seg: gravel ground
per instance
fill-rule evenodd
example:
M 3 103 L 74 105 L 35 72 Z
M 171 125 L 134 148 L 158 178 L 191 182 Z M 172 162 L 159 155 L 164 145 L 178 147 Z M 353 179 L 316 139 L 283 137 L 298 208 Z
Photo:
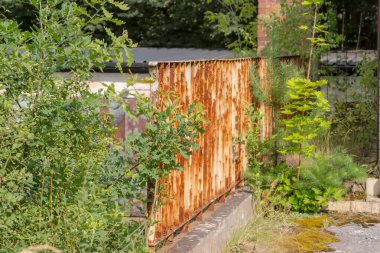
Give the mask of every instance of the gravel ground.
M 361 225 L 352 223 L 344 226 L 338 227 L 333 226 L 328 229 L 332 232 L 336 233 L 336 235 L 340 240 L 340 242 L 337 242 L 330 245 L 335 251 L 337 253 L 380 253 L 380 224 L 376 224 L 367 228 L 363 228 Z

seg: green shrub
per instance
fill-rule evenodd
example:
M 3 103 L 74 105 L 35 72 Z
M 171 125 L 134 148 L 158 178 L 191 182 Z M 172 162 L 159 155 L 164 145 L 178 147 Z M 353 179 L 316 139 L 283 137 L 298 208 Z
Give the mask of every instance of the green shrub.
M 316 154 L 316 156 L 308 159 L 302 164 L 303 170 L 300 185 L 301 188 L 318 188 L 324 190 L 331 188 L 339 188 L 343 189 L 343 183 L 348 180 L 365 178 L 367 174 L 367 166 L 359 165 L 354 162 L 353 157 L 347 154 L 342 149 L 336 149 L 327 154 Z
M 291 205 L 291 210 L 306 212 L 314 212 L 327 205 L 329 200 L 338 200 L 344 197 L 345 192 L 344 183 L 345 181 L 365 178 L 367 174 L 367 167 L 358 165 L 354 162 L 352 157 L 339 149 L 327 154 L 318 154 L 315 156 L 307 159 L 302 166 L 302 173 L 299 181 L 296 180 L 296 174 L 294 170 L 288 170 L 285 175 L 278 188 L 279 193 L 287 197 L 287 202 Z
M 304 212 L 315 212 L 327 205 L 329 200 L 338 200 L 344 197 L 345 192 L 344 183 L 346 181 L 365 178 L 367 174 L 367 170 L 366 166 L 361 166 L 355 163 L 352 157 L 341 150 L 338 149 L 326 154 L 318 154 L 305 160 L 302 166 L 302 172 L 298 181 L 297 178 L 297 169 L 291 168 L 284 164 L 269 168 L 261 167 L 257 167 L 248 171 L 246 175 L 248 181 L 255 191 L 259 191 L 265 201 L 269 201 L 274 208 Z
M 359 84 L 353 88 L 349 84 L 347 80 L 340 78 L 336 78 L 335 82 L 343 80 L 342 84 L 338 84 L 341 91 L 347 93 L 348 99 L 333 99 L 334 112 L 331 116 L 332 125 L 331 130 L 331 139 L 332 145 L 342 145 L 350 153 L 355 155 L 357 159 L 366 162 L 370 161 L 363 159 L 366 157 L 370 158 L 372 163 L 376 154 L 376 143 L 373 141 L 376 137 L 377 132 L 376 115 L 377 104 L 376 99 L 377 80 L 376 78 L 377 60 L 365 60 L 358 66 Z
M 107 29 L 110 43 L 94 38 L 88 27 L 105 25 L 109 22 L 119 23 L 103 6 L 109 5 L 126 10 L 128 6 L 113 0 L 86 0 L 88 10 L 78 7 L 73 1 L 57 0 L 31 0 L 40 24 L 30 32 L 22 31 L 15 21 L 0 18 L 0 215 L 0 252 L 18 252 L 22 249 L 34 245 L 50 245 L 67 252 L 146 252 L 145 232 L 150 222 L 135 222 L 126 218 L 128 206 L 134 198 L 141 199 L 141 192 L 150 180 L 165 176 L 173 169 L 181 169 L 176 162 L 177 153 L 187 158 L 196 147 L 194 142 L 201 131 L 201 109 L 192 105 L 187 113 L 179 113 L 183 110 L 176 102 L 169 99 L 165 103 L 165 109 L 161 110 L 150 103 L 148 99 L 138 97 L 138 107 L 136 112 L 123 103 L 125 110 L 135 116 L 144 115 L 148 122 L 146 132 L 127 137 L 126 152 L 119 152 L 124 148 L 114 141 L 115 128 L 112 115 L 100 109 L 108 105 L 108 100 L 122 102 L 121 95 L 116 95 L 113 85 L 95 93 L 90 90 L 88 81 L 94 70 L 101 70 L 106 62 L 116 59 L 119 68 L 125 60 L 132 61 L 128 48 L 131 44 L 125 32 L 122 37 L 117 37 Z M 65 78 L 56 73 L 60 71 L 69 71 L 71 75 Z
M 283 106 L 281 112 L 284 117 L 281 122 L 286 129 L 286 135 L 283 140 L 288 144 L 280 151 L 284 154 L 299 154 L 308 157 L 314 152 L 315 146 L 311 144 L 311 140 L 315 139 L 319 133 L 330 126 L 330 122 L 325 119 L 325 115 L 329 110 L 329 105 L 324 93 L 316 89 L 328 83 L 324 80 L 314 82 L 303 78 L 292 78 L 287 82 L 288 90 L 288 95 L 291 101 Z
M 124 209 L 116 199 L 116 195 L 113 187 L 105 187 L 102 176 L 110 148 L 113 144 L 114 129 L 111 115 L 105 113 L 100 117 L 99 108 L 106 105 L 107 95 L 101 92 L 92 93 L 87 82 L 93 70 L 103 68 L 105 63 L 115 56 L 120 65 L 121 60 L 120 56 L 128 52 L 129 40 L 126 36 L 116 37 L 109 33 L 112 43 L 108 44 L 102 41 L 93 39 L 92 34 L 84 30 L 86 26 L 94 23 L 103 24 L 113 19 L 104 11 L 100 11 L 102 5 L 113 1 L 93 1 L 92 6 L 99 11 L 91 16 L 69 1 L 52 0 L 42 1 L 34 0 L 30 2 L 37 11 L 39 25 L 30 32 L 22 31 L 16 22 L 6 19 L 0 19 L 0 115 L 0 247 L 2 252 L 16 252 L 31 245 L 48 244 L 67 251 L 106 251 L 111 249 L 127 251 L 135 246 L 141 249 L 145 247 L 144 237 L 136 245 L 132 245 L 132 240 L 139 237 L 139 233 L 132 234 L 141 224 L 123 221 Z M 66 79 L 55 73 L 66 70 L 72 74 Z M 124 10 L 127 6 L 120 5 Z

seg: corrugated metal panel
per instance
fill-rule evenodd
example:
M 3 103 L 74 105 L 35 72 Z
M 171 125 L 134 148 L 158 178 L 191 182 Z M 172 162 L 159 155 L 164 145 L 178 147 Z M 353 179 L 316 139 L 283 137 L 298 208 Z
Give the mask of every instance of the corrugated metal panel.
M 177 158 L 183 168 L 183 172 L 173 171 L 162 183 L 166 196 L 164 200 L 166 204 L 159 207 L 153 218 L 159 222 L 150 228 L 149 244 L 153 246 L 169 236 L 199 214 L 212 203 L 223 196 L 243 181 L 243 174 L 248 162 L 245 148 L 243 142 L 235 141 L 239 137 L 245 139 L 247 132 L 247 121 L 246 110 L 252 102 L 262 112 L 261 133 L 261 138 L 267 138 L 272 136 L 272 109 L 269 105 L 258 104 L 251 100 L 250 87 L 250 68 L 255 66 L 264 89 L 271 89 L 267 81 L 266 71 L 267 63 L 265 58 L 255 59 L 205 60 L 182 62 L 162 62 L 150 68 L 150 75 L 155 79 L 155 83 L 145 82 L 136 83 L 133 89 L 157 102 L 159 107 L 161 102 L 157 88 L 162 91 L 173 91 L 178 97 L 184 114 L 187 110 L 189 105 L 197 101 L 203 104 L 206 118 L 205 135 L 200 135 L 199 142 L 200 149 L 195 151 L 189 159 Z M 118 104 L 111 104 L 108 109 L 115 115 L 118 130 L 116 134 L 116 139 L 123 140 L 128 132 L 135 131 L 141 131 L 145 129 L 146 120 L 143 116 L 136 121 L 128 118 Z M 97 75 L 91 83 L 93 89 L 98 89 L 102 83 L 115 83 L 117 91 L 126 87 L 122 77 L 115 74 Z M 302 66 L 302 59 L 295 57 L 282 57 L 282 61 L 291 62 L 298 66 Z M 133 97 L 126 97 L 128 103 L 131 108 L 136 108 L 136 101 Z
M 262 115 L 261 130 L 261 137 L 262 139 L 266 139 L 272 136 L 272 120 L 273 110 L 271 106 L 265 103 L 261 103 L 263 104 L 260 104 L 260 110 Z M 268 86 L 267 73 L 267 61 L 264 57 L 257 62 L 257 72 L 260 78 L 261 82 L 262 89 L 266 91 L 272 88 Z
M 159 207 L 154 218 L 159 222 L 151 227 L 149 242 L 152 247 L 166 238 L 203 211 L 207 207 L 216 200 L 235 188 L 243 179 L 243 174 L 248 162 L 245 148 L 242 142 L 235 141 L 239 137 L 246 138 L 248 118 L 245 114 L 249 104 L 256 101 L 251 101 L 250 86 L 250 70 L 252 66 L 256 67 L 264 89 L 269 89 L 266 74 L 266 59 L 255 59 L 208 60 L 185 62 L 160 62 L 149 72 L 157 81 L 152 84 L 144 83 L 136 84 L 138 89 L 160 105 L 160 99 L 155 91 L 157 84 L 161 91 L 173 91 L 178 97 L 184 113 L 186 112 L 189 105 L 197 101 L 203 104 L 206 117 L 205 134 L 200 136 L 198 143 L 200 147 L 188 160 L 178 157 L 178 161 L 183 165 L 183 172 L 174 171 L 162 182 L 166 196 L 164 200 L 166 204 Z M 146 121 L 143 117 L 136 121 L 129 119 L 115 104 L 115 108 L 110 108 L 116 116 L 116 123 L 119 129 L 116 138 L 123 139 L 129 131 L 143 131 Z M 272 108 L 266 104 L 256 105 L 262 113 L 261 138 L 269 138 L 272 134 Z M 298 58 L 292 57 L 286 57 L 281 60 L 303 65 Z M 136 101 L 132 98 L 128 98 L 128 104 L 135 109 Z
M 207 132 L 199 138 L 200 149 L 196 151 L 188 160 L 180 159 L 183 168 L 183 172 L 174 171 L 166 181 L 166 188 L 169 198 L 165 198 L 166 205 L 161 206 L 156 214 L 155 219 L 161 222 L 152 227 L 151 231 L 150 244 L 154 245 L 161 240 L 189 221 L 211 203 L 226 193 L 243 180 L 243 171 L 247 163 L 244 145 L 233 140 L 241 134 L 245 137 L 247 119 L 245 114 L 247 107 L 251 101 L 250 90 L 249 70 L 255 59 L 240 59 L 233 60 L 162 63 L 158 64 L 158 77 L 159 89 L 163 91 L 173 90 L 179 98 L 185 112 L 190 104 L 199 101 L 204 105 L 205 115 L 207 122 L 204 127 Z M 265 117 L 266 122 L 271 121 Z

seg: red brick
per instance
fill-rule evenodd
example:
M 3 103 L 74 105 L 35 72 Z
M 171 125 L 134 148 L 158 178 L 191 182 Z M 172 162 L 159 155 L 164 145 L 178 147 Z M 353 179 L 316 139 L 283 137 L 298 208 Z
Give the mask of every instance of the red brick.
M 259 20 L 258 25 L 258 52 L 260 53 L 261 50 L 265 47 L 267 40 L 265 32 L 265 30 L 262 26 L 262 22 L 259 21 L 263 19 L 270 16 L 273 12 L 279 14 L 280 12 L 281 4 L 281 0 L 258 0 L 258 16 Z M 288 4 L 292 0 L 287 0 Z

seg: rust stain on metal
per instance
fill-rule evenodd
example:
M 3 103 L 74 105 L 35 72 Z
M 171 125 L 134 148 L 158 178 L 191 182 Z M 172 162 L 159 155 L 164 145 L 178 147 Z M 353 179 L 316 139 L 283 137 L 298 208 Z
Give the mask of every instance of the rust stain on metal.
M 164 200 L 166 204 L 158 207 L 153 218 L 159 222 L 150 228 L 149 245 L 154 246 L 159 242 L 171 235 L 178 229 L 200 214 L 204 209 L 243 182 L 243 175 L 248 163 L 244 142 L 238 140 L 245 140 L 249 126 L 246 111 L 251 103 L 262 113 L 262 119 L 260 132 L 261 138 L 269 138 L 272 134 L 272 108 L 268 105 L 252 100 L 250 85 L 251 67 L 256 67 L 263 89 L 270 89 L 266 74 L 267 63 L 265 58 L 255 59 L 212 60 L 208 60 L 185 62 L 163 62 L 158 64 L 154 72 L 159 89 L 163 93 L 171 91 L 178 97 L 183 113 L 186 113 L 188 108 L 192 103 L 199 102 L 203 105 L 206 122 L 204 126 L 205 134 L 199 136 L 198 143 L 200 147 L 188 160 L 177 155 L 178 162 L 183 166 L 183 172 L 173 171 L 168 178 L 161 180 L 166 195 Z M 124 139 L 127 133 L 134 130 L 143 131 L 147 120 L 142 117 L 136 121 L 128 118 L 123 112 L 117 109 L 113 109 L 116 119 L 118 130 L 115 137 L 120 140 Z M 159 107 L 163 107 L 163 96 L 151 90 L 149 94 L 151 101 Z M 299 66 L 303 64 L 298 57 L 286 57 L 281 59 Z M 128 103 L 131 108 L 136 108 L 136 99 L 128 99 Z
M 272 136 L 272 108 L 269 104 L 261 103 L 260 106 L 260 110 L 262 114 L 262 121 L 261 125 L 262 127 L 261 138 L 264 139 L 268 138 Z M 267 73 L 267 61 L 265 58 L 261 58 L 257 63 L 257 65 L 258 71 L 257 71 L 261 81 L 261 85 L 263 89 L 264 90 L 266 91 L 272 88 L 268 86 Z
M 159 91 L 173 91 L 178 97 L 184 113 L 189 105 L 197 101 L 203 104 L 206 120 L 205 127 L 205 134 L 201 135 L 198 142 L 200 149 L 195 151 L 189 159 L 177 158 L 183 167 L 183 172 L 173 171 L 165 182 L 167 193 L 169 197 L 165 199 L 166 205 L 161 206 L 155 215 L 155 219 L 160 221 L 151 230 L 154 234 L 150 237 L 149 244 L 154 245 L 188 222 L 210 204 L 233 188 L 242 181 L 244 169 L 247 164 L 244 143 L 236 141 L 240 137 L 245 138 L 247 131 L 247 117 L 245 113 L 248 106 L 251 102 L 250 87 L 250 67 L 257 59 L 238 59 L 234 60 L 219 60 L 184 62 L 167 62 L 158 64 L 158 75 Z M 270 121 L 268 108 L 264 108 L 265 114 L 268 114 L 264 119 L 266 125 Z M 266 127 L 265 137 L 270 134 Z

